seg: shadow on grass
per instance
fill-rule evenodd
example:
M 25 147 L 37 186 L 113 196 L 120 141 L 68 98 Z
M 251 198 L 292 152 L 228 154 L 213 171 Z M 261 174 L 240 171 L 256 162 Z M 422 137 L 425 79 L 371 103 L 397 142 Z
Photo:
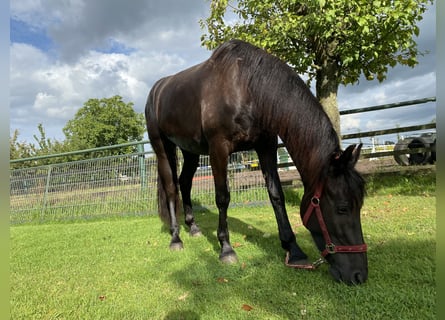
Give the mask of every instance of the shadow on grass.
M 248 241 L 255 244 L 264 245 L 262 248 L 264 252 L 274 252 L 275 256 L 284 257 L 284 252 L 279 241 L 278 230 L 278 225 L 276 228 L 276 232 L 270 235 L 271 240 L 267 242 L 258 241 L 258 239 L 263 237 L 266 231 L 255 228 L 252 224 L 231 216 L 231 208 L 229 208 L 227 221 L 228 223 L 229 233 L 236 233 L 244 235 L 244 240 Z M 221 248 L 215 232 L 218 226 L 218 216 L 217 209 L 210 210 L 198 202 L 194 201 L 193 206 L 195 214 L 195 220 L 203 234 L 212 245 L 218 257 Z M 284 188 L 284 192 L 286 201 L 286 206 L 299 206 L 301 202 L 301 198 L 302 194 L 297 190 L 292 188 Z M 273 209 L 271 205 L 269 205 L 270 213 L 271 217 L 275 217 Z
M 165 316 L 164 320 L 199 320 L 200 318 L 198 314 L 193 311 L 189 310 L 182 310 L 180 311 L 173 311 L 169 312 L 169 314 Z
M 261 228 L 262 222 L 255 221 L 247 222 L 252 216 L 241 219 L 230 215 L 231 209 L 228 210 L 228 224 L 233 246 L 238 255 L 239 263 L 228 265 L 219 262 L 220 245 L 216 235 L 218 220 L 217 209 L 210 210 L 196 202 L 194 204 L 196 220 L 206 241 L 212 246 L 213 250 L 205 252 L 199 257 L 199 265 L 186 265 L 180 270 L 172 274 L 175 281 L 187 292 L 194 292 L 193 299 L 189 299 L 187 305 L 195 305 L 198 310 L 206 309 L 205 304 L 216 304 L 220 306 L 222 312 L 219 316 L 223 318 L 225 308 L 233 309 L 234 300 L 245 301 L 246 305 L 253 304 L 258 304 L 265 308 L 267 313 L 289 315 L 280 311 L 288 307 L 282 302 L 275 304 L 275 295 L 286 287 L 288 297 L 292 298 L 298 290 L 298 284 L 288 281 L 287 277 L 297 277 L 305 283 L 305 276 L 310 274 L 317 279 L 324 279 L 321 281 L 330 281 L 330 277 L 325 266 L 315 273 L 305 270 L 296 270 L 285 267 L 284 262 L 285 252 L 281 247 L 277 229 L 269 234 Z M 194 308 L 182 311 L 178 309 L 171 311 L 165 319 L 200 319 Z M 318 252 L 309 234 L 303 237 L 303 246 L 299 236 L 297 240 L 310 257 L 318 257 Z M 300 203 L 300 196 L 297 191 L 289 189 L 286 192 L 286 200 L 294 206 Z M 188 228 L 182 228 L 181 237 L 184 242 L 185 250 L 194 250 L 192 240 L 188 239 Z M 261 250 L 261 255 L 256 254 L 251 258 L 247 248 L 252 246 Z M 238 239 L 242 234 L 243 244 L 239 248 L 233 240 L 236 233 Z M 239 303 L 238 307 L 240 314 L 237 318 L 243 318 L 243 304 Z M 269 206 L 271 219 L 275 221 L 273 207 Z M 292 316 L 301 316 L 301 310 L 297 310 Z M 269 283 L 276 284 L 270 288 Z M 269 220 L 263 224 L 270 224 Z M 233 319 L 233 315 L 226 318 Z M 163 231 L 168 231 L 166 227 Z
M 370 243 L 369 260 L 370 277 L 367 283 L 359 286 L 349 286 L 337 283 L 329 276 L 326 265 L 315 271 L 287 269 L 272 251 L 262 257 L 248 260 L 248 266 L 244 268 L 240 265 L 223 265 L 210 255 L 203 255 L 198 265 L 190 264 L 172 274 L 172 280 L 185 291 L 191 293 L 185 305 L 178 304 L 172 314 L 178 316 L 167 319 L 199 319 L 200 315 L 207 317 L 209 308 L 220 310 L 218 319 L 247 318 L 300 319 L 327 319 L 334 315 L 336 319 L 368 318 L 383 319 L 397 318 L 412 319 L 429 318 L 435 314 L 435 282 L 434 241 L 422 240 L 396 239 L 385 242 Z M 257 243 L 260 247 L 267 248 L 264 238 Z M 250 306 L 253 310 L 245 312 L 244 305 Z M 180 311 L 183 306 L 186 311 Z
M 233 319 L 256 318 L 256 314 L 262 319 L 271 316 L 281 318 L 297 319 L 301 317 L 300 305 L 296 309 L 292 302 L 298 291 L 299 284 L 307 281 L 307 275 L 319 283 L 330 281 L 330 277 L 325 267 L 314 272 L 303 270 L 294 270 L 284 266 L 284 259 L 285 253 L 281 246 L 277 231 L 265 237 L 265 231 L 257 227 L 254 220 L 251 224 L 236 217 L 231 216 L 229 211 L 228 222 L 232 243 L 239 259 L 239 263 L 227 265 L 219 261 L 220 246 L 215 231 L 217 227 L 218 217 L 217 210 L 212 211 L 201 207 L 196 214 L 199 226 L 207 242 L 211 245 L 213 250 L 197 253 L 199 263 L 187 265 L 172 274 L 173 279 L 183 291 L 192 293 L 187 302 L 187 308 L 193 307 L 194 313 L 190 315 L 188 310 L 181 311 L 182 307 L 179 303 L 166 319 L 200 319 L 200 314 L 204 318 L 208 318 L 208 310 L 216 307 L 219 312 L 215 315 L 214 319 Z M 187 240 L 188 235 L 184 231 L 182 237 L 185 243 L 185 250 L 194 250 L 192 240 Z M 315 246 L 310 238 L 306 238 L 304 247 L 311 246 L 316 253 Z M 238 248 L 233 238 L 239 238 L 242 234 L 243 243 Z M 273 210 L 270 206 L 270 213 L 275 221 Z M 255 247 L 252 254 L 249 247 Z M 315 252 L 308 253 L 311 257 Z
M 218 215 L 216 207 L 213 211 L 203 205 L 197 201 L 193 201 L 193 208 L 196 222 L 200 228 L 202 233 L 213 246 L 217 258 L 219 255 L 220 249 L 220 245 L 215 232 L 218 226 Z M 250 224 L 231 216 L 232 208 L 229 207 L 228 212 L 228 227 L 230 233 L 236 233 L 245 235 L 245 240 L 254 243 L 263 243 L 256 240 L 257 239 L 263 237 L 265 232 L 254 227 Z M 301 202 L 302 191 L 294 188 L 284 188 L 284 192 L 286 201 L 286 207 L 293 206 L 299 206 Z M 278 226 L 276 229 L 276 233 L 270 235 L 273 241 L 268 241 L 267 247 L 261 248 L 266 252 L 270 252 L 272 248 L 271 245 L 277 247 L 277 250 L 272 250 L 277 255 L 284 257 L 284 252 L 281 246 L 278 235 Z M 184 216 L 182 213 L 179 218 L 179 224 L 186 227 L 181 230 L 180 236 L 182 240 L 190 230 L 184 225 Z M 162 227 L 162 232 L 169 233 L 169 227 L 164 224 Z M 271 217 L 274 217 L 273 207 L 269 205 Z
M 243 235 L 244 240 L 261 251 L 261 255 L 248 253 L 244 247 L 236 248 L 241 261 L 234 265 L 224 265 L 218 261 L 220 247 L 215 232 L 218 221 L 217 209 L 211 210 L 202 207 L 196 213 L 197 221 L 207 242 L 211 244 L 213 251 L 201 253 L 198 263 L 189 263 L 171 274 L 173 282 L 190 294 L 185 305 L 178 304 L 171 313 L 172 317 L 165 319 L 199 319 L 200 315 L 208 317 L 209 306 L 220 308 L 222 318 L 246 318 L 258 316 L 268 318 L 283 318 L 292 319 L 325 317 L 334 314 L 339 318 L 403 318 L 407 319 L 428 318 L 435 314 L 435 241 L 431 238 L 393 237 L 389 234 L 371 234 L 368 242 L 369 278 L 365 284 L 358 286 L 347 286 L 335 282 L 329 274 L 327 264 L 314 271 L 288 269 L 283 264 L 284 252 L 280 245 L 277 231 L 266 238 L 260 224 L 256 221 L 251 224 L 247 222 L 253 215 L 246 216 L 246 219 L 231 216 L 229 208 L 228 215 L 229 230 L 233 234 Z M 299 244 L 310 257 L 316 257 L 318 253 L 309 234 L 298 237 Z M 286 198 L 292 201 L 292 205 L 299 205 L 300 199 L 297 191 Z M 186 250 L 193 250 L 192 243 L 186 244 Z M 244 305 L 252 307 L 252 311 L 245 311 Z M 414 188 L 410 191 L 414 196 L 418 190 Z M 186 232 L 182 232 L 182 237 L 186 240 Z M 274 216 L 272 206 L 269 213 Z M 194 205 L 199 208 L 199 202 Z M 238 316 L 233 314 L 239 312 Z

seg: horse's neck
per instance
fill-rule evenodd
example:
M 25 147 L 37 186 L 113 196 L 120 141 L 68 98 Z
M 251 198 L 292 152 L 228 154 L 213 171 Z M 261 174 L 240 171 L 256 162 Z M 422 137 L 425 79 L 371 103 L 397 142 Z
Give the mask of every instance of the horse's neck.
M 281 112 L 277 109 L 276 114 L 279 125 L 277 129 L 277 133 L 282 140 L 288 152 L 299 172 L 304 185 L 314 187 L 319 181 L 329 165 L 333 153 L 339 150 L 339 143 L 337 137 L 330 121 L 324 113 L 311 116 L 303 116 L 298 113 L 299 108 L 293 108 L 290 113 L 288 109 Z

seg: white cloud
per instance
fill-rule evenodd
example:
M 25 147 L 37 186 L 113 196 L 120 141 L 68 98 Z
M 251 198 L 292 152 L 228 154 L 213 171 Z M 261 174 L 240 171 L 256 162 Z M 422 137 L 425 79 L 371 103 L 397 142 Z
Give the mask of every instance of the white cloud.
M 436 75 L 434 70 L 427 73 L 416 75 L 415 69 L 412 69 L 412 75 L 404 79 L 389 79 L 380 84 L 368 86 L 366 90 L 359 90 L 357 85 L 341 89 L 339 93 L 339 105 L 341 110 L 391 103 L 435 96 L 436 92 Z
M 176 45 L 180 43 L 190 44 L 191 35 L 199 46 L 199 35 L 189 30 L 199 30 L 198 20 L 208 12 L 208 3 L 201 0 L 189 0 L 185 1 L 171 0 L 135 0 L 131 1 L 111 0 L 104 0 L 88 1 L 84 0 L 70 1 L 38 0 L 27 0 L 25 1 L 12 1 L 11 6 L 11 16 L 36 28 L 44 29 L 54 41 L 59 51 L 60 58 L 67 61 L 74 61 L 92 49 L 108 47 L 110 38 L 133 48 L 140 49 L 145 51 L 162 48 L 167 44 Z
M 389 127 L 387 126 L 388 122 L 387 119 L 374 119 L 367 121 L 365 125 L 365 129 L 371 131 L 383 129 Z
M 50 37 L 54 45 L 52 52 L 45 52 L 28 44 L 12 43 L 10 49 L 11 62 L 10 85 L 10 113 L 11 131 L 18 128 L 24 140 L 31 140 L 38 123 L 42 123 L 47 132 L 47 136 L 63 140 L 62 127 L 88 99 L 121 95 L 125 101 L 133 102 L 136 112 L 142 112 L 148 92 L 152 84 L 161 77 L 177 72 L 207 58 L 209 54 L 205 49 L 201 48 L 199 39 L 201 31 L 197 20 L 207 12 L 208 3 L 198 0 L 183 1 L 171 0 L 160 1 L 148 0 L 138 0 L 127 2 L 112 0 L 82 1 L 26 0 L 11 2 L 11 17 Z M 105 53 L 113 43 L 129 49 L 126 53 Z
M 346 115 L 342 116 L 341 121 L 341 131 L 344 135 L 347 132 L 355 132 L 359 131 L 361 122 L 360 117 L 359 115 L 355 114 L 351 115 Z
M 142 112 L 149 89 L 155 81 L 162 77 L 179 71 L 206 59 L 211 53 L 199 46 L 202 32 L 197 21 L 208 14 L 209 3 L 201 0 L 180 1 L 176 0 L 138 0 L 123 2 L 119 0 L 73 1 L 39 0 L 11 1 L 11 16 L 45 33 L 54 43 L 54 52 L 45 52 L 27 44 L 12 43 L 10 49 L 10 112 L 11 130 L 20 129 L 21 137 L 29 141 L 37 131 L 37 124 L 42 123 L 47 132 L 47 136 L 63 139 L 62 127 L 88 99 L 121 95 L 125 101 L 133 102 L 136 112 Z M 413 69 L 396 67 L 390 71 L 387 82 L 380 84 L 363 80 L 359 86 L 348 86 L 339 90 L 339 105 L 341 109 L 346 109 L 407 100 L 435 95 L 435 74 L 431 56 L 422 57 L 420 66 Z M 378 124 L 374 119 L 375 113 L 343 117 L 342 129 L 354 132 L 359 126 L 374 127 Z M 113 42 L 131 50 L 123 53 L 105 53 Z M 429 29 L 421 34 L 429 35 L 422 45 L 434 53 L 434 46 L 430 48 L 431 36 Z M 400 123 L 403 113 L 390 115 Z M 425 28 L 431 26 L 431 13 L 425 23 Z M 423 110 L 415 116 L 420 119 Z M 392 120 L 387 117 L 385 124 Z
M 48 104 L 49 105 L 54 105 L 57 101 L 56 97 L 47 93 L 43 92 L 38 92 L 40 93 L 37 93 L 34 103 L 34 108 L 39 111 L 43 111 L 46 112 Z
M 14 44 L 11 47 L 11 93 L 11 130 L 19 126 L 20 132 L 26 133 L 30 128 L 36 129 L 38 123 L 43 123 L 44 128 L 60 128 L 56 138 L 63 139 L 61 128 L 72 118 L 77 110 L 90 98 L 99 98 L 120 95 L 128 102 L 134 102 L 136 112 L 142 112 L 149 89 L 156 80 L 164 76 L 178 71 L 186 67 L 186 61 L 177 55 L 171 55 L 154 52 L 149 54 L 133 53 L 129 55 L 119 54 L 108 54 L 91 51 L 73 64 L 51 61 L 39 50 L 28 45 Z

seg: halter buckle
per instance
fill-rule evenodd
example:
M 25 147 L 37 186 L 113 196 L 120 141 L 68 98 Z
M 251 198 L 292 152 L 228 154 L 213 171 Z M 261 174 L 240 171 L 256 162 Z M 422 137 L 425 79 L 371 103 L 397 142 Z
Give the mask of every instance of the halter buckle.
M 335 252 L 335 244 L 332 243 L 326 244 L 326 247 L 325 245 L 327 253 L 331 254 L 335 254 L 336 250 Z
M 318 207 L 320 203 L 320 198 L 316 196 L 315 196 L 311 198 L 311 203 L 314 207 Z
M 317 260 L 312 263 L 314 264 L 312 264 L 314 268 L 317 268 L 324 263 L 325 263 L 325 260 L 322 258 L 321 258 L 317 259 Z

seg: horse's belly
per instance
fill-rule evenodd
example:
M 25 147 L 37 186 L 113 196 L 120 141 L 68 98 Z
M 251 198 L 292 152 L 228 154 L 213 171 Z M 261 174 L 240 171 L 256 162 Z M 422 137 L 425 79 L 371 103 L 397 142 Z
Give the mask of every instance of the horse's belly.
M 209 153 L 209 149 L 207 141 L 204 139 L 194 139 L 179 137 L 169 137 L 169 139 L 179 147 L 191 153 L 197 154 L 201 154 L 205 155 Z

